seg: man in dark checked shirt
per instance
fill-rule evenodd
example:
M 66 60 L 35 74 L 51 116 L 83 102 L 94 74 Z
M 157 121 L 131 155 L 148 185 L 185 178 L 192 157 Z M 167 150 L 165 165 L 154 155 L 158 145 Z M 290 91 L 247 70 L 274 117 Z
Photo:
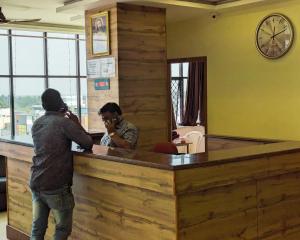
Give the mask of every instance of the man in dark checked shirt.
M 31 240 L 43 240 L 47 228 L 49 212 L 52 211 L 55 221 L 55 232 L 53 238 L 55 240 L 66 240 L 71 233 L 72 229 L 72 217 L 74 205 L 74 200 L 71 188 L 73 173 L 73 155 L 71 151 L 72 140 L 85 149 L 91 149 L 93 145 L 92 139 L 80 124 L 77 116 L 68 110 L 61 97 L 58 91 L 49 88 L 43 93 L 41 98 L 43 107 L 46 111 L 44 115 L 35 121 L 32 128 L 32 135 L 35 155 L 33 158 L 33 164 L 31 170 L 30 187 L 32 191 L 33 213 Z

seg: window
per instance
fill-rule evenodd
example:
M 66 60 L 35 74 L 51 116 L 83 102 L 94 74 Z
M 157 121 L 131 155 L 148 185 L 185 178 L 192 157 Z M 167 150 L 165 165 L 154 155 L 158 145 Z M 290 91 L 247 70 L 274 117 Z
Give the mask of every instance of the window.
M 6 30 L 0 29 L 0 50 L 1 54 L 0 63 L 0 135 L 25 135 L 30 134 L 33 122 L 44 113 L 41 103 L 41 94 L 46 88 L 46 86 L 57 89 L 61 93 L 62 97 L 72 111 L 79 116 L 83 123 L 84 127 L 87 127 L 87 92 L 85 48 L 85 39 L 82 35 L 74 34 L 50 33 L 34 31 Z M 11 99 L 9 93 L 13 94 Z M 13 89 L 9 88 L 13 85 Z
M 10 98 L 9 83 L 9 79 L 7 78 L 2 78 L 0 77 L 0 123 L 0 136 L 7 136 L 11 135 L 11 126 Z
M 8 45 L 8 37 L 6 36 L 1 36 L 0 34 L 0 51 L 1 55 L 0 60 L 0 75 L 8 75 L 9 73 L 9 62 Z
M 44 67 L 43 38 L 36 38 L 13 36 L 12 39 L 13 62 L 13 75 L 44 75 Z
M 187 88 L 188 73 L 189 63 L 187 62 L 185 63 L 172 63 L 171 66 L 171 96 L 175 118 L 176 121 L 179 125 L 182 121 L 182 118 L 184 113 Z
M 49 87 L 58 90 L 61 94 L 61 96 L 64 102 L 68 105 L 68 109 L 72 111 L 72 112 L 76 114 L 78 113 L 77 100 L 77 92 L 76 79 L 72 78 L 65 78 L 67 79 L 61 78 L 50 78 L 49 81 Z
M 83 126 L 87 129 L 88 127 L 88 115 L 87 98 L 87 78 L 81 78 L 80 82 L 81 86 L 81 100 L 80 98 L 81 106 L 81 122 Z
M 57 75 L 72 76 L 76 75 L 76 59 L 75 40 L 57 39 L 49 39 L 48 42 L 48 55 L 49 71 L 49 75 Z
M 41 95 L 44 90 L 44 79 L 40 78 L 14 78 L 14 102 L 15 108 L 14 106 L 15 128 L 15 135 L 29 135 L 34 121 L 39 117 L 44 114 L 44 112 L 41 103 Z

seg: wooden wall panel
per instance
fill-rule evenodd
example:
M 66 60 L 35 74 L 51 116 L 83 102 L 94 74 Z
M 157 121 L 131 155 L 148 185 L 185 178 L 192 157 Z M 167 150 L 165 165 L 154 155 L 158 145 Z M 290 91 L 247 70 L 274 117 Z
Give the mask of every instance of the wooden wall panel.
M 170 83 L 167 77 L 166 38 L 166 14 L 164 9 L 124 4 L 117 4 L 114 7 L 91 10 L 86 12 L 86 31 L 90 28 L 89 15 L 106 10 L 110 11 L 111 41 L 111 56 L 116 58 L 118 75 L 111 79 L 111 89 L 108 91 L 94 91 L 93 80 L 88 80 L 89 131 L 106 131 L 101 120 L 97 115 L 98 109 L 107 102 L 117 102 L 120 106 L 123 112 L 125 119 L 137 126 L 140 133 L 140 137 L 138 143 L 138 148 L 143 149 L 152 149 L 155 143 L 168 141 L 170 137 Z M 92 59 L 89 47 L 90 37 L 87 31 L 87 54 L 88 59 Z
M 110 56 L 115 57 L 116 65 L 116 77 L 110 79 L 110 90 L 103 91 L 95 90 L 94 85 L 93 79 L 88 79 L 88 86 L 87 90 L 88 94 L 88 113 L 89 119 L 88 121 L 89 131 L 94 132 L 104 132 L 105 128 L 103 123 L 101 119 L 98 115 L 98 111 L 105 103 L 110 102 L 114 102 L 119 103 L 119 92 L 118 69 L 118 57 L 117 24 L 117 11 L 116 6 L 112 6 L 112 7 L 96 9 L 87 11 L 85 15 L 86 31 L 87 59 L 100 58 L 98 57 L 93 57 L 91 53 L 90 42 L 90 34 L 89 30 L 90 28 L 90 24 L 89 17 L 94 14 L 103 11 L 109 11 L 110 19 L 110 40 L 111 52 Z
M 169 82 L 167 78 L 166 45 L 166 30 L 165 9 L 118 4 L 118 45 L 119 69 L 120 105 L 124 111 L 126 118 L 135 124 L 139 128 L 141 137 L 139 141 L 139 148 L 146 149 L 151 149 L 155 143 L 160 142 L 168 141 L 170 134 L 170 99 Z M 146 141 L 147 137 L 153 141 Z M 160 131 L 160 134 L 151 131 Z

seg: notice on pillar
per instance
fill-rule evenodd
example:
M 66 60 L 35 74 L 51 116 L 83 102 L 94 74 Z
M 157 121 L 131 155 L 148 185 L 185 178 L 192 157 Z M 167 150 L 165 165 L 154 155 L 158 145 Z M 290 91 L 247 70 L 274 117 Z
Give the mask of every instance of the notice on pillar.
M 96 79 L 95 78 L 94 83 L 95 90 L 109 90 L 110 88 L 110 80 L 108 79 Z
M 108 58 L 103 58 L 88 60 L 87 63 L 87 72 L 88 78 L 94 78 L 92 79 L 99 78 L 110 78 L 115 77 L 116 67 L 115 62 L 115 58 L 113 57 L 106 57 Z

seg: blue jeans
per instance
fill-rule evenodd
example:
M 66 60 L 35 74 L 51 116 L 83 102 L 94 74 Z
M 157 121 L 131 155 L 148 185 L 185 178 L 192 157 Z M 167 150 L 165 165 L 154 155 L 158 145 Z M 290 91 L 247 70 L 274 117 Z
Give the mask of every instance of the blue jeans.
M 74 204 L 74 198 L 70 187 L 67 186 L 60 189 L 55 190 L 51 191 L 39 191 L 41 192 L 32 191 L 33 213 L 33 220 L 32 225 L 31 240 L 44 240 L 44 236 L 46 232 L 48 225 L 48 219 L 50 210 L 52 211 L 55 221 L 55 232 L 53 238 L 55 240 L 66 240 L 71 233 L 72 229 L 72 219 Z

